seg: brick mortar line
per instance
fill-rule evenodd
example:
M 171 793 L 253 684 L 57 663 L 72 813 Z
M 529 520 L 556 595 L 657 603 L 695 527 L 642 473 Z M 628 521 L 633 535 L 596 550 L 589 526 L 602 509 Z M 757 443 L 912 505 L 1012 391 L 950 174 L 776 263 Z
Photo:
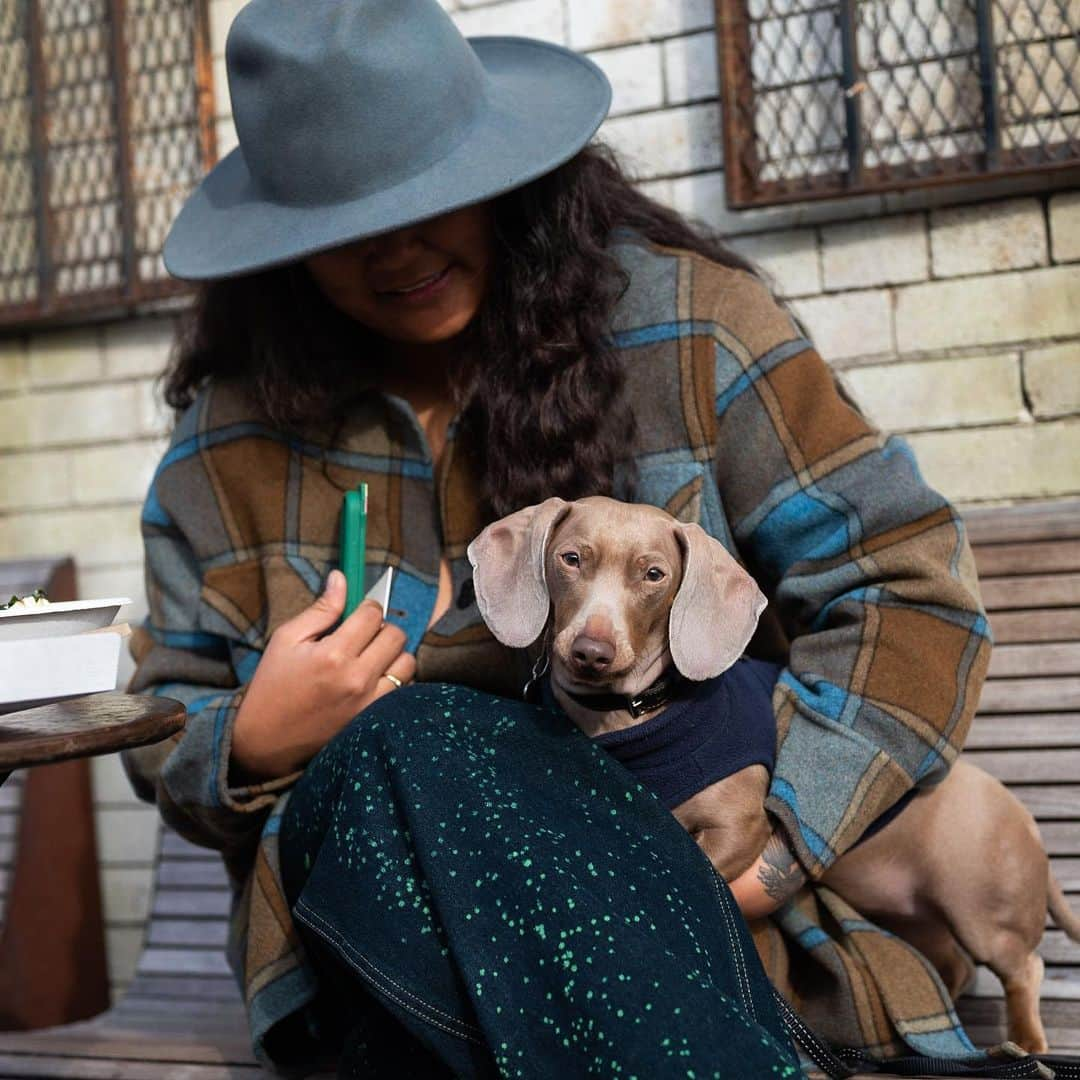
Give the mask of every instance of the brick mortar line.
M 0 511 L 0 521 L 17 516 L 43 516 L 52 514 L 88 511 L 119 510 L 140 509 L 143 502 L 134 500 L 123 502 L 113 501 L 94 504 L 65 504 L 48 507 L 23 507 Z M 129 566 L 137 565 L 129 562 L 122 564 L 94 564 L 94 569 L 101 569 L 107 566 L 112 568 L 116 568 L 122 565 Z
M 83 379 L 67 382 L 27 384 L 13 389 L 0 390 L 0 398 L 13 398 L 39 395 L 46 396 L 50 394 L 98 388 L 112 389 L 117 387 L 132 386 L 138 387 L 146 383 L 156 381 L 160 375 L 127 375 L 111 377 L 107 376 Z
M 957 360 L 990 358 L 1005 353 L 1024 353 L 1072 345 L 1080 345 L 1080 336 L 1074 335 L 1063 336 L 1056 335 L 1051 337 L 979 346 L 953 346 L 942 349 L 905 352 L 898 350 L 890 354 L 862 354 L 850 357 L 843 357 L 830 361 L 832 366 L 840 368 L 852 366 L 887 366 L 898 363 L 925 363 L 942 360 Z
M 582 49 L 572 46 L 567 46 L 589 57 L 619 50 L 649 45 L 664 45 L 668 42 L 698 37 L 707 33 L 715 35 L 716 31 L 714 26 L 705 26 L 695 30 L 685 31 L 668 35 L 652 36 L 631 40 L 621 43 L 609 44 Z
M 616 114 L 610 117 L 613 122 L 628 119 L 634 119 L 652 115 L 666 114 L 683 109 L 700 108 L 706 105 L 715 105 L 720 108 L 719 99 L 714 96 L 697 99 L 692 99 L 682 102 L 633 110 Z M 602 126 L 596 134 L 602 139 L 604 135 L 604 129 Z M 714 168 L 707 171 L 723 171 Z
M 861 287 L 826 288 L 820 293 L 812 295 L 827 296 L 835 296 L 850 293 L 876 291 L 885 289 L 898 290 L 906 290 L 930 284 L 939 285 L 947 285 L 954 282 L 968 282 L 995 278 L 1007 275 L 1028 274 L 1048 270 L 1063 269 L 1080 264 L 1080 258 L 1057 263 L 1040 264 L 1028 267 L 988 270 L 945 277 L 929 277 L 897 283 L 890 282 Z M 788 230 L 774 230 L 781 233 Z
M 161 441 L 164 436 L 152 434 L 141 434 L 133 436 L 71 444 L 44 444 L 40 446 L 12 447 L 0 447 L 0 459 L 22 455 L 46 453 L 69 453 L 75 450 L 83 452 L 89 449 L 136 445 L 148 445 Z
M 96 440 L 89 440 L 81 442 L 26 444 L 14 447 L 0 445 L 0 457 L 29 453 L 84 452 L 90 449 L 113 447 L 137 443 L 148 443 L 169 438 L 169 431 L 148 431 L 144 429 L 137 433 L 127 436 Z
M 658 113 L 669 113 L 680 109 L 698 107 L 704 105 L 715 104 L 721 108 L 719 100 L 716 96 L 705 96 L 698 98 L 690 98 L 676 102 L 668 102 L 665 96 L 664 105 L 629 110 L 610 113 L 606 119 L 605 123 L 630 119 L 634 119 Z M 603 127 L 597 133 L 602 140 L 604 134 Z M 666 93 L 666 78 L 665 80 L 665 95 Z M 709 171 L 723 171 L 714 169 Z
M 993 497 L 965 500 L 953 497 L 948 500 L 958 508 L 988 508 L 1013 506 L 1031 503 L 1036 504 L 1050 501 L 1071 499 L 1080 494 L 1080 487 L 1076 490 L 1053 495 L 1039 494 L 1028 496 L 1000 497 Z
M 885 433 L 902 437 L 959 432 L 995 431 L 1006 432 L 1017 429 L 1030 430 L 1047 427 L 1056 423 L 1064 423 L 1071 426 L 1070 422 L 1080 419 L 1080 410 L 1055 416 L 1039 418 L 1033 414 L 1030 420 L 1019 419 L 1008 423 L 999 421 L 981 422 L 957 422 L 949 425 L 920 428 L 889 428 Z
M 1029 421 L 1018 421 L 1010 423 L 992 422 L 953 425 L 921 429 L 888 429 L 884 434 L 904 437 L 934 434 L 949 434 L 955 432 L 969 433 L 974 432 L 995 432 L 1006 433 L 1019 429 L 1026 431 L 1032 431 L 1057 424 L 1072 428 L 1080 427 L 1080 412 L 1074 412 L 1062 416 L 1048 417 L 1041 420 L 1034 418 Z

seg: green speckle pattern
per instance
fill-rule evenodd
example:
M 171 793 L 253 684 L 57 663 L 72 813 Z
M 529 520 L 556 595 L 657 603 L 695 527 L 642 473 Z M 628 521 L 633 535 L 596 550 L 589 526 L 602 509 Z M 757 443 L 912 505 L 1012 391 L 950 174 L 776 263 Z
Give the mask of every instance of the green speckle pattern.
M 769 988 L 748 934 L 725 886 L 667 809 L 560 713 L 452 684 L 413 685 L 379 699 L 321 752 L 293 790 L 281 826 L 282 873 L 297 924 L 314 962 L 332 954 L 352 978 L 345 993 L 335 992 L 334 1010 L 352 1034 L 344 1042 L 341 1075 L 399 1076 L 404 1053 L 430 1055 L 431 1075 L 487 1076 L 796 1077 L 802 1074 L 773 1007 Z

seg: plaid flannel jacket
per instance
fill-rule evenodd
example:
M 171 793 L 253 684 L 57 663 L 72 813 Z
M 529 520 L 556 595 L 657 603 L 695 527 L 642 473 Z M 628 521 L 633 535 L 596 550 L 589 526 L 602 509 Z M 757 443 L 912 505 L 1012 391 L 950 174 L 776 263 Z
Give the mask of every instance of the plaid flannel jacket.
M 624 231 L 614 248 L 632 283 L 615 311 L 613 329 L 638 421 L 636 489 L 619 496 L 659 506 L 718 537 L 754 573 L 791 648 L 774 697 L 780 744 L 767 808 L 786 826 L 803 866 L 816 879 L 907 789 L 940 781 L 965 740 L 989 657 L 989 632 L 962 523 L 948 502 L 924 483 L 908 445 L 877 432 L 842 393 L 805 334 L 758 278 L 682 251 L 659 249 Z M 475 460 L 452 425 L 437 475 L 416 417 L 404 400 L 372 390 L 355 410 L 333 445 L 284 436 L 264 421 L 239 384 L 221 383 L 206 389 L 181 418 L 148 493 L 142 518 L 150 615 L 131 644 L 138 664 L 131 690 L 180 698 L 190 711 L 186 731 L 160 746 L 131 751 L 124 758 L 134 785 L 182 835 L 223 852 L 237 889 L 229 954 L 247 999 L 255 1049 L 270 1064 L 266 1031 L 309 1000 L 314 988 L 284 900 L 277 871 L 276 826 L 292 776 L 250 787 L 233 787 L 228 773 L 231 730 L 241 696 L 275 627 L 311 603 L 338 557 L 337 532 L 342 489 L 369 482 L 368 585 L 391 563 L 397 568 L 392 605 L 408 611 L 420 680 L 452 681 L 519 697 L 530 661 L 493 641 L 468 590 L 467 545 L 486 523 L 477 517 Z M 863 922 L 855 951 L 820 926 L 826 921 L 809 890 L 778 922 L 789 941 L 758 942 L 771 973 L 784 985 L 791 948 L 815 955 L 833 975 L 825 1015 L 846 1025 L 847 1041 L 888 1050 L 898 1030 L 924 1050 L 948 1050 L 957 1025 L 945 992 L 933 977 L 909 1003 L 895 984 L 871 1007 L 866 989 L 901 969 L 891 945 L 876 958 Z M 442 553 L 450 560 L 456 604 L 428 631 Z M 813 1021 L 814 1002 L 801 1001 Z

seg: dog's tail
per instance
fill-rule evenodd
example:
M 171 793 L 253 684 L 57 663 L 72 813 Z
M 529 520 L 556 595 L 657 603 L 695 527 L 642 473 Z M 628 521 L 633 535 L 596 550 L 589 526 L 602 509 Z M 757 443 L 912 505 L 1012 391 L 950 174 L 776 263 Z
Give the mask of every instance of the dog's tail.
M 1060 884 L 1050 869 L 1048 873 L 1048 907 L 1056 924 L 1070 938 L 1074 941 L 1080 943 L 1080 917 L 1073 911 L 1066 898 Z

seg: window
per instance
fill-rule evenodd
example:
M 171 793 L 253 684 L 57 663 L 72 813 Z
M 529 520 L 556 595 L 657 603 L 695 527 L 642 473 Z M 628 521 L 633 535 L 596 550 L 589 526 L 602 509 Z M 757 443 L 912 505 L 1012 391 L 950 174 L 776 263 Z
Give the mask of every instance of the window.
M 27 325 L 65 321 L 182 291 L 186 286 L 169 278 L 159 257 L 165 234 L 182 201 L 215 158 L 212 93 L 205 0 L 0 0 L 0 325 Z
M 729 204 L 742 207 L 1080 166 L 1080 0 L 716 0 L 724 115 L 725 170 Z

